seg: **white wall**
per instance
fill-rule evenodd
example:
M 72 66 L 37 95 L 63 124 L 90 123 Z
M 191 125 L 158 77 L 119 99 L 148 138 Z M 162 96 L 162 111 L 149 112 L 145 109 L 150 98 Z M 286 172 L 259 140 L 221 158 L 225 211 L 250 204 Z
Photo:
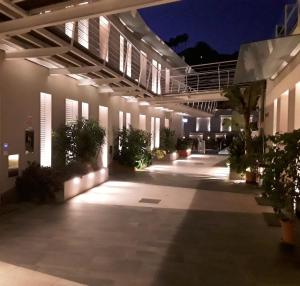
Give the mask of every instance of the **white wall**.
M 275 131 L 281 133 L 290 131 L 300 128 L 300 53 L 293 60 L 279 75 L 275 80 L 267 80 L 267 87 L 265 105 L 265 120 L 264 127 L 266 134 L 274 134 Z M 277 108 L 275 106 L 277 100 Z
M 123 98 L 106 94 L 99 94 L 97 89 L 91 86 L 78 86 L 77 81 L 67 76 L 48 76 L 48 69 L 24 60 L 18 60 L 14 61 L 6 61 L 0 64 L 0 141 L 1 145 L 0 164 L 0 192 L 6 191 L 14 186 L 15 178 L 7 178 L 7 156 L 3 154 L 2 149 L 3 143 L 9 143 L 9 154 L 20 154 L 20 168 L 23 169 L 27 166 L 27 161 L 39 161 L 40 153 L 40 93 L 44 92 L 52 95 L 52 129 L 57 129 L 60 125 L 65 123 L 65 99 L 68 98 L 78 101 L 79 118 L 81 115 L 81 102 L 89 103 L 89 118 L 99 121 L 99 105 L 108 107 L 108 145 L 113 147 L 114 141 L 114 134 L 119 128 L 119 111 L 124 111 L 124 117 L 126 113 L 131 113 L 131 123 L 134 128 L 139 128 L 139 114 L 143 114 L 147 116 L 146 128 L 150 133 L 150 120 L 151 116 L 159 118 L 162 123 L 166 115 L 170 120 L 170 128 L 175 129 L 178 136 L 182 136 L 181 116 L 174 114 L 166 114 L 159 110 L 146 106 L 140 106 L 136 103 L 129 103 Z M 34 131 L 34 153 L 30 154 L 25 154 L 25 144 L 24 133 L 29 123 Z M 28 118 L 32 118 L 28 124 Z

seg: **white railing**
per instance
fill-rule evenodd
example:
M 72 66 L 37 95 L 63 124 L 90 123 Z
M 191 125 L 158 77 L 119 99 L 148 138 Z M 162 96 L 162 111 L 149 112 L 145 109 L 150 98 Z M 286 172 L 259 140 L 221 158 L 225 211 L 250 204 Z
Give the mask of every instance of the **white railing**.
M 89 54 L 101 60 L 103 64 L 117 73 L 121 76 L 135 84 L 137 88 L 141 88 L 154 95 L 163 95 L 196 93 L 210 91 L 220 91 L 224 88 L 232 84 L 236 66 L 236 61 L 231 61 L 175 68 L 168 68 L 163 64 L 167 64 L 164 59 L 160 62 L 151 58 L 138 48 L 120 31 L 116 25 L 104 17 L 92 19 L 84 19 L 74 23 L 68 23 L 58 27 L 62 35 L 71 42 L 72 40 L 77 48 L 83 49 Z
M 224 88 L 229 86 L 233 84 L 237 61 L 233 61 L 219 62 L 215 63 L 205 64 L 192 66 L 188 68 L 176 68 L 171 71 L 171 79 L 176 81 L 180 83 L 179 87 L 177 86 L 171 86 L 170 93 L 196 93 L 212 91 L 216 91 L 221 92 Z
M 164 66 L 165 61 L 158 62 L 153 60 L 144 52 L 138 49 L 115 25 L 104 17 L 92 19 L 84 19 L 74 23 L 68 23 L 58 27 L 60 31 L 66 38 L 73 39 L 75 44 L 78 48 L 83 49 L 87 52 L 100 59 L 104 65 L 113 70 L 128 80 L 136 84 L 136 86 L 144 89 L 148 92 L 157 95 L 167 94 L 172 89 L 180 90 L 184 89 L 185 82 L 180 82 L 181 78 L 171 78 L 169 69 Z

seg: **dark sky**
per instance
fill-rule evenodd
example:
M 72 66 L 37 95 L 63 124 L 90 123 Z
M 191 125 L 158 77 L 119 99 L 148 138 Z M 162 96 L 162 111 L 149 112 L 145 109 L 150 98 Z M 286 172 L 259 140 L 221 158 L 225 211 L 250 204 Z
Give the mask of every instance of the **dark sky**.
M 157 34 L 164 40 L 170 40 L 168 39 L 182 33 L 188 33 L 190 37 L 189 46 L 193 45 L 199 41 L 205 41 L 218 51 L 225 53 L 232 53 L 239 49 L 240 44 L 270 38 L 274 36 L 275 26 L 283 17 L 283 8 L 286 3 L 293 3 L 296 1 L 290 0 L 181 0 L 181 1 L 173 3 L 145 9 L 140 11 L 145 21 L 152 29 Z

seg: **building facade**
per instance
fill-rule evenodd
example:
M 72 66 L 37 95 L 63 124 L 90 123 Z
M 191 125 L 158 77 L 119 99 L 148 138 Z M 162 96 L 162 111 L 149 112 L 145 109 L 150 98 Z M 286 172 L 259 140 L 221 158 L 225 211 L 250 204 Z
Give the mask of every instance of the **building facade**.
M 52 166 L 52 132 L 63 124 L 67 124 L 81 118 L 97 120 L 107 133 L 107 142 L 101 156 L 102 167 L 107 168 L 112 159 L 115 134 L 119 129 L 131 127 L 147 130 L 152 136 L 152 148 L 159 147 L 160 128 L 168 127 L 176 131 L 177 136 L 182 136 L 182 112 L 162 107 L 151 106 L 147 100 L 167 92 L 172 84 L 171 69 L 186 64 L 155 35 L 149 29 L 137 12 L 125 12 L 111 16 L 100 16 L 71 21 L 51 27 L 35 29 L 15 35 L 1 41 L 0 82 L 0 141 L 1 145 L 0 166 L 0 195 L 14 187 L 16 177 L 27 165 L 27 161 L 35 161 L 44 166 Z M 16 19 L 16 13 L 21 18 L 30 13 L 47 13 L 47 7 L 30 6 L 30 1 L 24 1 L 21 6 L 6 7 L 5 12 L 0 10 L 0 18 L 8 22 Z M 68 8 L 72 13 L 74 7 Z

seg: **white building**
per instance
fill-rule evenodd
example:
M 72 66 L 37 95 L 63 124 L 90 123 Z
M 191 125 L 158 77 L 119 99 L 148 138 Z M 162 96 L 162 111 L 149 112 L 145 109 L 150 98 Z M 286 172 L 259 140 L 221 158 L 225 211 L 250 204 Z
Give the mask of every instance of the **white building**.
M 129 1 L 112 1 L 109 6 L 101 1 L 59 1 L 25 1 L 3 2 L 0 8 L 0 141 L 1 146 L 0 163 L 0 194 L 14 187 L 15 176 L 25 168 L 28 161 L 36 161 L 45 166 L 51 166 L 52 132 L 62 124 L 81 118 L 94 118 L 107 130 L 107 143 L 102 157 L 103 167 L 107 167 L 112 155 L 110 151 L 113 145 L 115 131 L 129 125 L 152 132 L 153 141 L 152 147 L 159 147 L 159 129 L 166 126 L 176 130 L 177 136 L 182 136 L 182 117 L 187 111 L 196 112 L 181 104 L 168 105 L 163 102 L 158 106 L 152 103 L 154 98 L 180 89 L 185 84 L 172 79 L 172 69 L 187 65 L 155 35 L 150 30 L 136 11 L 130 12 L 133 8 L 147 7 L 164 1 Z M 25 139 L 26 132 L 34 132 L 34 150 L 26 150 Z M 8 171 L 17 169 L 17 173 Z

